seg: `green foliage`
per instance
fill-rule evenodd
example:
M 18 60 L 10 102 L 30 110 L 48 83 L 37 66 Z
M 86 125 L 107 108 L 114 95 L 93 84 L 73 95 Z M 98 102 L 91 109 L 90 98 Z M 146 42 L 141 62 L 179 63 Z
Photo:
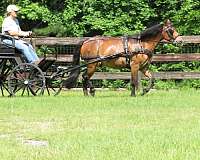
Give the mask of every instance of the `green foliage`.
M 55 53 L 55 48 L 51 48 L 45 45 L 43 45 L 38 48 L 37 49 L 37 54 L 41 56 L 46 56 L 44 55 Z
M 158 89 L 162 89 L 166 90 L 170 89 L 175 88 L 176 84 L 175 86 L 175 81 L 171 80 L 172 81 L 168 80 L 169 81 L 158 80 L 160 81 L 156 81 L 155 84 L 155 88 Z
M 84 4 L 87 9 L 85 12 L 86 13 L 83 17 L 85 27 L 86 25 L 90 30 L 87 31 L 93 32 L 97 32 L 100 31 L 100 34 L 109 35 L 116 35 L 133 34 L 133 32 L 136 32 L 144 28 L 143 22 L 144 23 L 154 16 L 153 11 L 151 8 L 149 8 L 148 4 L 142 1 L 133 0 L 124 2 L 124 1 L 115 0 L 113 1 L 108 1 L 102 0 L 100 1 L 85 1 L 85 4 Z
M 28 0 L 22 0 L 21 2 L 20 0 L 21 8 L 20 12 L 21 14 L 21 18 L 26 19 L 24 18 L 31 20 L 41 20 L 45 22 L 45 21 L 49 21 L 54 17 L 51 17 L 52 14 L 50 12 L 45 6 L 41 6 L 37 3 L 32 3 Z
M 111 80 L 103 80 L 102 83 L 102 87 L 109 88 L 113 90 L 117 89 L 118 88 L 127 88 L 127 83 L 124 82 L 124 80 L 113 80 L 115 81 Z
M 200 20 L 200 1 L 196 0 L 185 0 L 183 4 L 182 3 L 181 8 L 174 16 L 174 21 L 175 19 L 178 25 L 179 23 L 179 30 L 182 34 L 187 35 L 196 35 L 200 34 L 200 26 L 199 28 Z
M 4 17 L 2 16 L 0 16 L 0 24 L 2 24 L 3 20 Z
M 177 84 L 178 87 L 181 88 L 179 87 L 184 88 L 185 87 L 190 88 L 194 88 L 199 89 L 200 87 L 200 80 L 182 80 L 181 82 Z
M 155 51 L 158 55 L 158 53 L 161 54 L 171 53 L 172 54 L 177 53 L 181 53 L 182 51 L 182 44 L 179 44 L 175 45 L 171 43 L 167 43 L 163 44 L 161 46 L 161 44 L 157 46 Z
M 185 89 L 192 88 L 199 89 L 200 87 L 200 80 L 157 80 L 155 83 L 155 84 L 154 88 L 157 89 L 167 90 L 172 89 L 183 88 L 181 89 L 187 88 Z
M 67 27 L 63 26 L 65 25 L 59 24 L 54 24 L 56 25 L 51 25 L 51 26 L 39 29 L 35 29 L 33 30 L 36 35 L 44 36 L 48 36 L 53 37 L 51 36 L 56 37 L 62 37 L 63 35 L 67 35 L 69 34 L 68 31 Z
M 44 32 L 40 31 L 39 34 L 44 35 L 49 35 L 48 32 L 53 32 L 52 36 L 83 36 L 106 35 L 120 35 L 133 34 L 142 30 L 155 22 L 161 22 L 168 18 L 172 19 L 179 32 L 182 34 L 199 34 L 200 32 L 199 24 L 200 20 L 200 2 L 196 0 L 189 0 L 181 1 L 177 0 L 173 1 L 169 0 L 158 0 L 154 1 L 138 0 L 85 0 L 81 1 L 77 0 L 67 0 L 63 1 L 59 0 L 21 0 L 17 1 L 5 0 L 0 1 L 0 14 L 1 12 L 0 25 L 2 22 L 2 18 L 5 12 L 5 8 L 10 4 L 15 3 L 21 8 L 21 19 L 28 20 L 27 23 L 31 21 L 36 21 L 39 23 L 45 23 L 46 28 Z M 41 25 L 32 26 L 32 29 L 36 29 Z M 60 26 L 60 30 L 56 29 L 56 26 Z

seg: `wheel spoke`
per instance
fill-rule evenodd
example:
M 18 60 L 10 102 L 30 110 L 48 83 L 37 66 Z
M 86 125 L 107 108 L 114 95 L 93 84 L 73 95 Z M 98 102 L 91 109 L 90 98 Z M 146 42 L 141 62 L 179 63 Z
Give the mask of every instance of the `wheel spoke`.
M 21 86 L 17 88 L 17 86 L 15 86 L 13 91 L 15 92 L 13 93 L 16 93 L 21 90 L 24 86 L 25 85 L 21 85 Z
M 28 85 L 28 87 L 27 87 L 34 96 L 36 96 L 37 95 L 33 89 L 31 89 L 33 88 Z
M 9 90 L 8 89 L 8 85 L 6 83 L 2 83 L 2 88 L 4 89 L 10 94 Z
M 30 89 L 28 84 L 26 87 L 28 97 L 30 95 L 29 91 Z
M 26 89 L 26 86 L 21 87 L 23 88 L 23 90 L 21 96 L 23 96 Z
M 48 86 L 46 86 L 46 88 L 48 95 L 50 95 L 50 91 Z
M 4 96 L 3 87 L 1 84 L 1 90 L 2 96 Z

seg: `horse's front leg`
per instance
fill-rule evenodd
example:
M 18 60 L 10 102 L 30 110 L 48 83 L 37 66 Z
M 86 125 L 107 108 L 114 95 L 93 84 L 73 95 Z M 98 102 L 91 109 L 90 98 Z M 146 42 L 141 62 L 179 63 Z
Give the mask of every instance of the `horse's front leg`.
M 138 90 L 138 86 L 139 86 L 138 82 L 138 78 L 139 64 L 135 63 L 132 63 L 131 66 L 131 85 L 132 89 L 131 92 L 131 96 L 134 96 L 135 98 L 136 94 L 136 90 Z
M 149 84 L 146 89 L 145 87 L 143 90 L 142 96 L 143 95 L 149 92 L 152 87 L 153 89 L 154 84 L 154 80 L 155 81 L 153 77 L 152 78 L 152 74 L 148 71 L 150 70 L 143 70 L 142 72 L 149 80 Z

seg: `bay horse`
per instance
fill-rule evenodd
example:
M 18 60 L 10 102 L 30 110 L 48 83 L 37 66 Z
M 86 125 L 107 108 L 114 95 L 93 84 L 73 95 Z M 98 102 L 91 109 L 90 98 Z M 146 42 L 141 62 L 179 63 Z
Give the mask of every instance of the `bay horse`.
M 83 91 L 85 96 L 89 95 L 89 92 L 93 97 L 95 94 L 95 90 L 90 79 L 96 70 L 97 67 L 102 65 L 115 68 L 121 68 L 123 67 L 130 68 L 131 72 L 131 85 L 132 89 L 131 92 L 131 96 L 136 96 L 136 91 L 138 88 L 138 71 L 140 70 L 148 79 L 152 81 L 151 85 L 143 93 L 147 93 L 153 85 L 153 78 L 151 74 L 148 69 L 148 67 L 151 61 L 154 49 L 161 40 L 172 41 L 176 41 L 174 40 L 178 37 L 178 33 L 173 26 L 170 20 L 166 20 L 164 23 L 158 24 L 148 28 L 139 34 L 133 36 L 121 37 L 92 37 L 84 41 L 80 49 L 80 53 L 81 59 L 85 61 L 87 65 L 87 69 L 85 71 L 82 75 L 83 79 Z M 92 60 L 95 63 L 90 63 Z M 96 59 L 100 60 L 95 62 L 95 61 Z M 90 89 L 88 94 L 88 88 Z

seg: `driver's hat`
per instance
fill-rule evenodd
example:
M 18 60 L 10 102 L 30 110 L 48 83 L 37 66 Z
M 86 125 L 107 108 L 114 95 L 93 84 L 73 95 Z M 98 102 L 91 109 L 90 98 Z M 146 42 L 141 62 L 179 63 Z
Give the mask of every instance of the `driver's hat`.
M 19 8 L 15 5 L 9 5 L 7 8 L 7 12 L 9 13 L 13 11 L 17 11 L 15 12 L 19 11 Z

